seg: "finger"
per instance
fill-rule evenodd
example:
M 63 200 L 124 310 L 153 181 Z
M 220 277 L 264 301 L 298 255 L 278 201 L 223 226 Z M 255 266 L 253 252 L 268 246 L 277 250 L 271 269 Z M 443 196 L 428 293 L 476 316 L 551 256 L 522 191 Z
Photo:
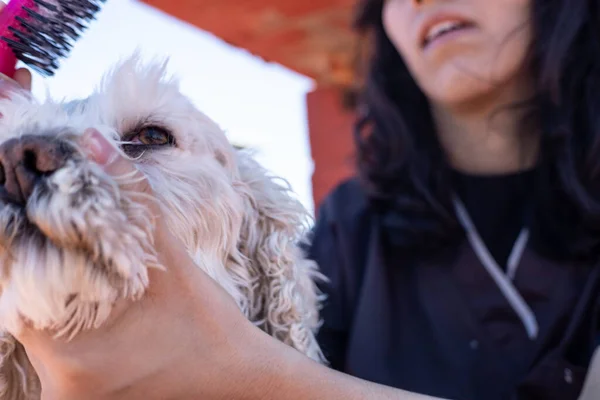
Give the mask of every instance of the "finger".
M 111 142 L 97 130 L 92 128 L 85 131 L 83 137 L 83 144 L 84 150 L 90 159 L 102 166 L 105 172 L 117 180 L 122 188 L 147 195 L 151 194 L 152 191 L 146 178 L 136 167 L 133 162 L 122 156 L 117 150 L 115 144 Z M 154 209 L 155 204 L 147 204 Z
M 159 205 L 155 200 L 149 183 L 144 176 L 131 161 L 121 156 L 116 149 L 115 145 L 108 140 L 96 129 L 89 129 L 84 132 L 83 145 L 91 160 L 101 165 L 107 173 L 116 179 L 123 177 L 120 186 L 130 191 L 142 194 L 137 200 L 145 203 L 149 208 L 154 218 L 154 237 L 158 252 L 160 261 L 166 265 L 170 264 L 169 258 L 184 259 L 187 255 L 182 243 L 174 237 L 167 226 Z
M 24 68 L 20 68 L 16 70 L 15 74 L 12 79 L 4 79 L 0 78 L 0 98 L 10 98 L 10 93 L 26 91 L 31 93 L 32 83 L 32 77 L 31 73 L 28 69 Z M 0 5 L 0 12 L 2 7 L 4 7 L 3 2 L 1 7 Z
M 168 278 L 164 276 L 164 271 L 160 269 L 153 269 L 149 270 L 151 284 L 146 294 L 153 298 L 162 298 L 175 290 L 180 293 L 195 294 L 198 290 L 198 285 L 207 285 L 213 284 L 211 278 L 200 271 L 190 257 L 183 243 L 173 235 L 166 223 L 164 216 L 155 202 L 149 200 L 146 204 L 152 209 L 155 216 L 154 242 L 157 248 L 159 261 L 170 271 Z M 132 162 L 121 156 L 116 149 L 115 145 L 108 140 L 96 129 L 89 129 L 84 132 L 83 145 L 91 160 L 101 165 L 108 174 L 114 177 L 136 174 L 141 179 L 133 179 L 135 183 L 126 185 L 129 190 L 151 194 L 150 186 L 141 173 Z
M 18 69 L 17 69 L 14 76 L 14 80 L 23 88 L 28 91 L 31 91 L 32 85 L 32 76 L 30 71 L 26 68 L 20 68 Z
M 27 78 L 22 76 L 24 72 L 19 72 L 19 79 L 21 79 L 23 83 L 18 82 L 15 80 L 4 76 L 0 73 L 0 98 L 5 99 L 10 98 L 12 93 L 24 93 L 22 92 L 30 93 L 31 82 L 27 82 Z M 28 85 L 28 88 L 23 87 L 23 84 Z
M 115 161 L 118 155 L 113 145 L 96 129 L 90 128 L 85 131 L 83 135 L 83 146 L 91 160 L 103 166 L 108 165 Z
M 101 165 L 108 174 L 116 178 L 126 176 L 135 176 L 141 178 L 141 174 L 132 162 L 126 159 L 119 154 L 115 146 L 108 140 L 97 130 L 92 128 L 85 131 L 83 137 L 84 148 L 91 160 Z M 132 189 L 144 191 L 147 189 L 145 184 Z M 140 179 L 135 180 L 140 182 Z

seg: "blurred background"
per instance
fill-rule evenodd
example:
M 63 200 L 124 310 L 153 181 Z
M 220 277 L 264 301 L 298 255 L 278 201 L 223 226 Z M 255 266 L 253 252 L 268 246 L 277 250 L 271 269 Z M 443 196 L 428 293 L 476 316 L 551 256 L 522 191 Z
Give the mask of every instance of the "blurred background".
M 73 98 L 87 96 L 99 82 L 102 75 L 119 59 L 139 50 L 145 58 L 170 56 L 170 72 L 180 76 L 183 91 L 204 112 L 219 123 L 234 144 L 255 149 L 260 162 L 274 173 L 288 180 L 304 205 L 313 212 L 330 188 L 351 172 L 352 98 L 358 43 L 350 29 L 355 0 L 107 0 L 105 6 L 53 78 L 45 79 L 34 75 L 34 94 L 42 98 L 49 92 L 53 98 Z

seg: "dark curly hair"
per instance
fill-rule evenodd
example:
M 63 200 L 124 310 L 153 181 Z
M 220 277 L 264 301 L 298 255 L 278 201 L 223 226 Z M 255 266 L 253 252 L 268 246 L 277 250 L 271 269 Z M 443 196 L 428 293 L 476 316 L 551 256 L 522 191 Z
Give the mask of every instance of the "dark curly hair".
M 536 234 L 557 256 L 585 258 L 599 254 L 600 224 L 600 198 L 598 174 L 600 170 L 600 27 L 600 0 L 532 0 L 532 24 L 533 40 L 528 50 L 527 65 L 535 79 L 535 96 L 527 105 L 529 121 L 541 131 L 541 146 L 536 193 Z M 384 224 L 389 227 L 398 244 L 409 249 L 428 249 L 454 242 L 460 229 L 452 210 L 450 169 L 436 136 L 427 99 L 414 81 L 402 59 L 384 31 L 382 20 L 383 0 L 364 0 L 360 5 L 356 26 L 359 32 L 370 35 L 372 41 L 370 63 L 359 102 L 360 116 L 356 126 L 355 137 L 358 174 L 372 203 L 384 214 Z

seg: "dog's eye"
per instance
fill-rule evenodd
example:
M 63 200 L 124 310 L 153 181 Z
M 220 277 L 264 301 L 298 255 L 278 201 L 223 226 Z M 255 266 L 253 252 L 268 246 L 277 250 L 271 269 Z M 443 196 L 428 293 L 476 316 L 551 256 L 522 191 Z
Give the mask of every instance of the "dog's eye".
M 145 127 L 138 131 L 131 139 L 131 143 L 146 145 L 151 146 L 155 146 L 170 145 L 174 143 L 174 139 L 172 135 L 164 129 L 158 127 L 148 126 L 150 127 Z
M 175 146 L 176 144 L 175 138 L 165 129 L 158 126 L 145 126 L 132 131 L 129 133 L 124 135 L 122 140 L 126 143 L 121 144 L 123 151 L 128 155 L 132 157 L 138 157 L 144 154 L 148 151 L 157 150 L 160 148 L 167 146 Z

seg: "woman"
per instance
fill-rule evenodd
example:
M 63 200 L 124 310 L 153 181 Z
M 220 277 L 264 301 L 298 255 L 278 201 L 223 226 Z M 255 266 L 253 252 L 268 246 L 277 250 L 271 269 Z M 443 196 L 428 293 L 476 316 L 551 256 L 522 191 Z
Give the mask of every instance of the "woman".
M 80 336 L 72 343 L 53 341 L 44 333 L 29 330 L 19 336 L 40 375 L 46 398 L 159 399 L 175 398 L 272 399 L 415 399 L 419 397 L 391 387 L 455 399 L 576 399 L 597 334 L 598 281 L 596 227 L 599 212 L 595 174 L 597 141 L 596 97 L 599 65 L 598 0 L 367 0 L 360 23 L 374 32 L 375 52 L 365 95 L 366 111 L 357 136 L 360 180 L 344 183 L 323 203 L 310 252 L 330 278 L 320 340 L 334 368 L 367 380 L 361 380 L 316 365 L 254 328 L 245 320 L 225 294 L 192 265 L 182 246 L 159 225 L 155 242 L 170 273 L 155 279 L 149 297 L 121 309 L 107 326 Z M 100 163 L 110 158 L 100 138 L 90 138 L 90 156 Z M 106 166 L 109 172 L 132 168 L 124 159 Z
M 371 381 L 424 394 L 459 399 L 577 399 L 591 355 L 600 338 L 599 260 L 600 218 L 599 146 L 600 142 L 600 2 L 596 0 L 366 0 L 358 25 L 374 35 L 374 51 L 366 85 L 364 114 L 356 134 L 359 178 L 341 184 L 322 205 L 310 252 L 331 282 L 323 287 L 329 299 L 324 309 L 320 341 L 334 368 Z

